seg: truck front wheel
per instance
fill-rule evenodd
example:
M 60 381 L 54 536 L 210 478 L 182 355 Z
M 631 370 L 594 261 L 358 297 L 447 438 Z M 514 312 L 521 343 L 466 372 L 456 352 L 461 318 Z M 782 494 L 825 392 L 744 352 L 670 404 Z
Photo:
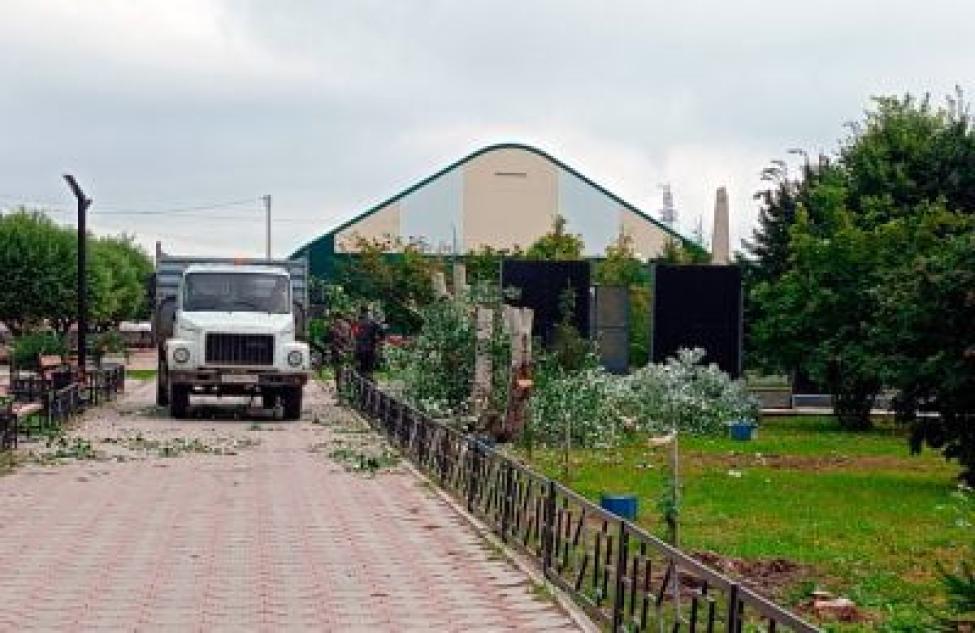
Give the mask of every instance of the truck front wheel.
M 301 418 L 302 399 L 303 391 L 301 386 L 296 387 L 289 387 L 283 392 L 282 396 L 284 412 L 282 417 L 286 420 L 297 420 Z
M 186 385 L 170 385 L 169 392 L 169 406 L 171 417 L 179 419 L 187 417 L 189 402 L 190 387 Z

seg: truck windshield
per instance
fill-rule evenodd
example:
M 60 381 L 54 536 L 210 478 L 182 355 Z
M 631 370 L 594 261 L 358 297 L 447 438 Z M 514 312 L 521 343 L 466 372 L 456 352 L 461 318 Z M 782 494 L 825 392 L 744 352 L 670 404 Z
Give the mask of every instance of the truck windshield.
M 185 276 L 183 311 L 229 311 L 262 312 L 285 314 L 290 312 L 290 284 L 287 276 L 276 274 L 248 273 L 192 273 Z

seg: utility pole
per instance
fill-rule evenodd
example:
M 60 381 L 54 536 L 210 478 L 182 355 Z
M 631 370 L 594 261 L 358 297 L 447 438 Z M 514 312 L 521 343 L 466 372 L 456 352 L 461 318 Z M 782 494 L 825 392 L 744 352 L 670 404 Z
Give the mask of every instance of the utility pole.
M 79 370 L 84 376 L 86 364 L 87 301 L 86 266 L 86 213 L 93 200 L 86 197 L 73 176 L 65 173 L 64 177 L 77 201 L 78 218 L 77 233 L 77 313 L 78 333 L 77 337 Z
M 271 202 L 272 198 L 270 194 L 262 196 L 262 198 L 265 204 L 266 212 L 266 259 L 271 260 Z

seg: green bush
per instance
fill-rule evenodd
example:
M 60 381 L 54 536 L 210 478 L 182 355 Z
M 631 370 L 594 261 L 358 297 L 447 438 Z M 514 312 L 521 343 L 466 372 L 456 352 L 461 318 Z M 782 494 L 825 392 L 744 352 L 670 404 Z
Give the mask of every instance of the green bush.
M 38 355 L 55 355 L 64 356 L 68 350 L 65 338 L 53 332 L 38 332 L 23 335 L 15 339 L 11 352 L 11 359 L 14 367 L 26 369 L 37 368 Z
M 962 561 L 956 574 L 939 568 L 942 583 L 947 594 L 947 604 L 950 614 L 942 618 L 940 631 L 952 631 L 971 630 L 962 628 L 963 624 L 969 626 L 975 625 L 975 567 L 968 561 Z
M 110 330 L 95 335 L 92 342 L 92 349 L 97 353 L 103 354 L 110 353 L 124 353 L 127 347 L 124 340 L 119 332 L 114 330 Z
M 499 294 L 496 288 L 483 284 L 475 284 L 461 299 L 441 298 L 418 310 L 423 324 L 416 336 L 403 348 L 391 348 L 386 352 L 390 365 L 402 380 L 404 396 L 418 409 L 436 417 L 453 417 L 467 413 L 472 393 L 477 342 L 476 337 L 475 312 L 478 305 L 486 305 L 496 309 L 494 334 L 486 349 L 492 360 L 492 396 L 490 407 L 499 411 L 504 408 L 509 376 L 510 352 L 508 337 L 498 306 Z

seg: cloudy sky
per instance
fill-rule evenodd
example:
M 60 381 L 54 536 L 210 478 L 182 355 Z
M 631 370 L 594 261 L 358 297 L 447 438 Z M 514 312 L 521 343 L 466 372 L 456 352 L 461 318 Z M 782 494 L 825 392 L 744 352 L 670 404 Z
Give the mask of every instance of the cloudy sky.
M 606 2 L 476 0 L 327 2 L 218 0 L 1 0 L 0 13 L 0 208 L 22 203 L 46 206 L 61 222 L 72 222 L 72 200 L 59 175 L 73 172 L 93 199 L 91 226 L 98 233 L 132 232 L 147 247 L 161 239 L 169 252 L 261 255 L 265 244 L 261 194 L 273 195 L 273 253 L 286 256 L 302 242 L 481 146 L 506 140 L 537 145 L 655 216 L 660 205 L 659 183 L 672 183 L 683 232 L 690 234 L 700 217 L 709 231 L 715 187 L 726 184 L 731 198 L 733 242 L 748 235 L 756 214 L 752 198 L 761 168 L 793 148 L 832 150 L 844 132 L 843 124 L 860 116 L 871 95 L 928 91 L 939 98 L 957 85 L 975 91 L 975 4 L 969 0 L 768 2 L 737 0 Z

